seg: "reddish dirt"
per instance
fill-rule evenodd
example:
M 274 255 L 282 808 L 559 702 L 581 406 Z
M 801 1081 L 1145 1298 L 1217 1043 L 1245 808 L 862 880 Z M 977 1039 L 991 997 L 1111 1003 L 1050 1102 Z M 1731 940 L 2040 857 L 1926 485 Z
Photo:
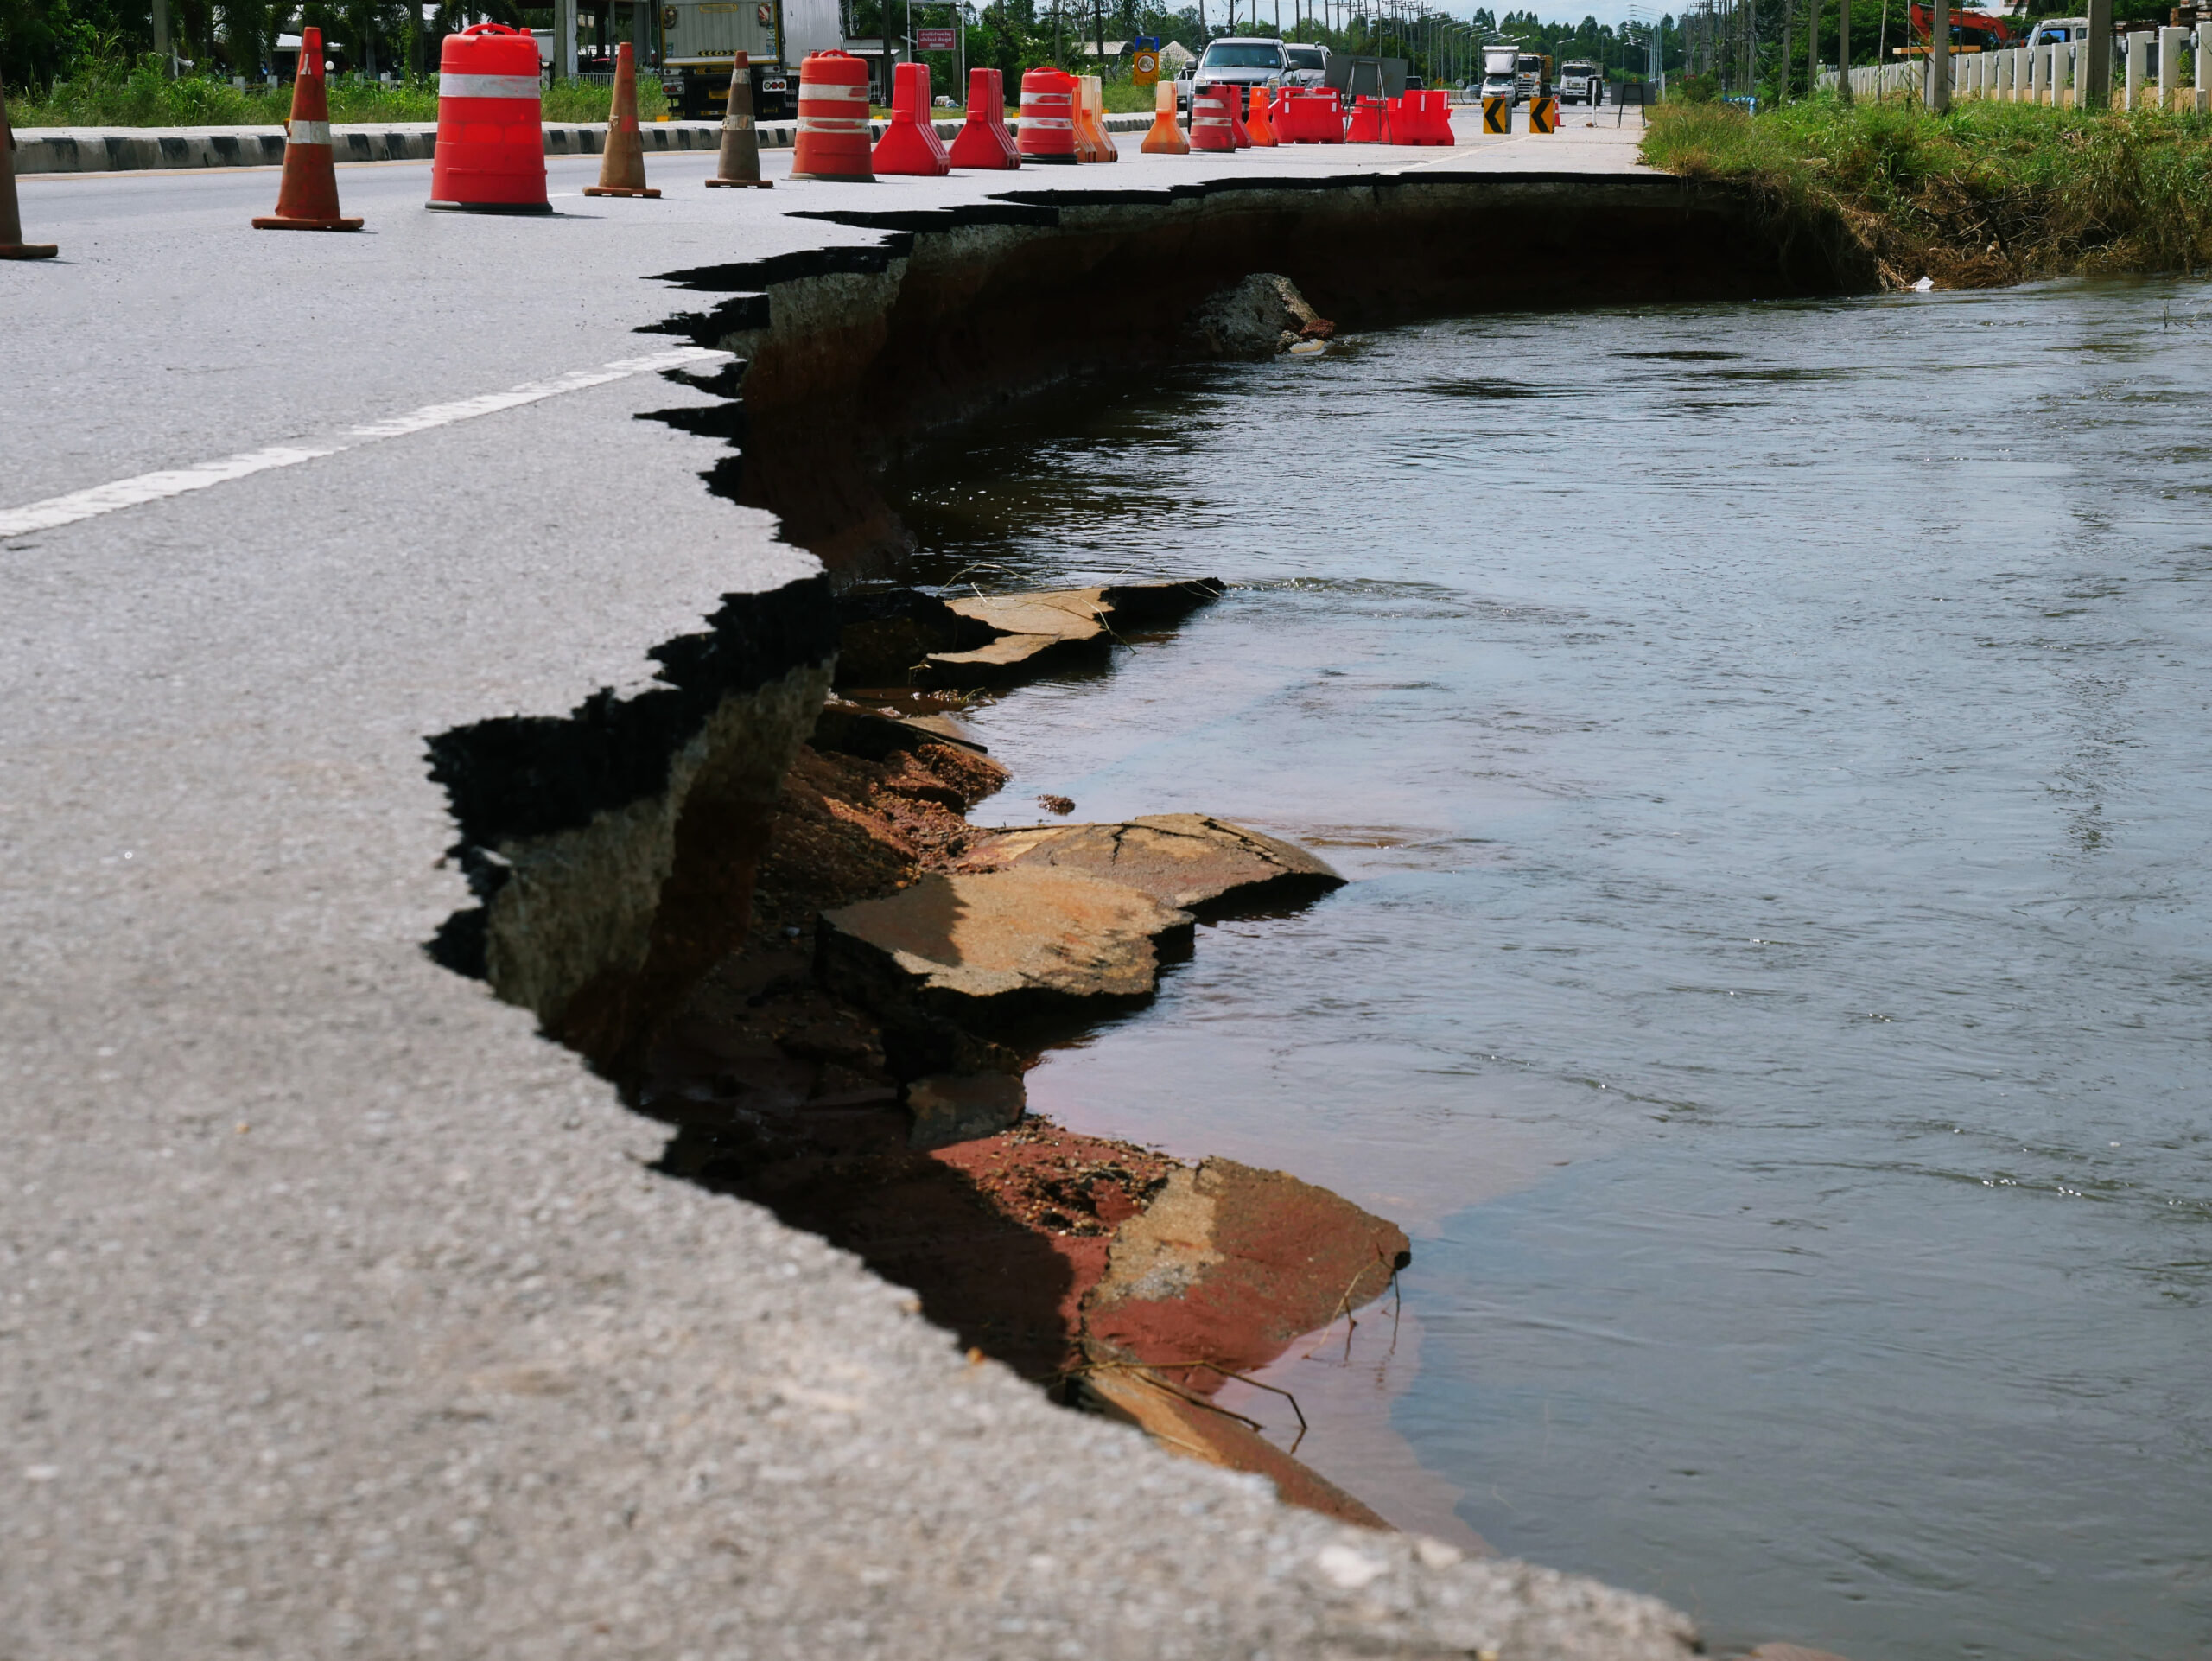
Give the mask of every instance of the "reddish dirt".
M 1219 1372 L 1179 1366 L 1166 1392 L 1135 1391 L 1127 1363 L 1214 1361 L 1232 1371 L 1264 1365 L 1299 1334 L 1326 1324 L 1339 1301 L 1364 1302 L 1386 1283 L 1403 1234 L 1331 1194 L 1279 1175 L 1213 1161 L 1196 1173 L 1140 1146 L 1077 1135 L 1033 1117 L 1001 1134 L 925 1153 L 907 1147 L 910 1123 L 877 1020 L 817 983 L 810 944 L 821 911 L 895 891 L 961 861 L 980 837 L 962 815 L 1004 782 L 1005 770 L 969 749 L 923 739 L 878 758 L 805 748 L 781 787 L 747 945 L 708 975 L 654 1053 L 639 1090 L 640 1108 L 675 1127 L 662 1168 L 766 1206 L 783 1219 L 855 1253 L 889 1281 L 913 1289 L 926 1314 L 967 1345 L 1109 1412 L 1108 1394 L 1140 1409 L 1128 1416 L 1196 1457 L 1270 1475 L 1291 1500 L 1357 1522 L 1377 1523 L 1372 1513 L 1229 1416 L 1184 1400 L 1219 1388 Z M 1179 1298 L 1123 1297 L 1086 1323 L 1085 1304 L 1107 1273 L 1115 1231 L 1147 1209 L 1176 1178 L 1205 1184 L 1216 1262 Z M 1117 1388 L 1084 1392 L 1103 1359 Z

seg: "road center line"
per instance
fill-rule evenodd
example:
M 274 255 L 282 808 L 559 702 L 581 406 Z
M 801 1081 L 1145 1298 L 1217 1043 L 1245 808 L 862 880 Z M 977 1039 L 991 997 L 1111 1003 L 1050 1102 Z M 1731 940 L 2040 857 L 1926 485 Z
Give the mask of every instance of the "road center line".
M 153 472 L 0 512 L 0 538 L 56 528 L 143 504 L 171 498 L 270 469 L 297 465 L 384 440 L 408 436 L 649 372 L 730 356 L 715 349 L 689 347 L 608 363 L 498 392 L 427 407 L 350 429 L 335 438 L 270 447 L 188 467 Z

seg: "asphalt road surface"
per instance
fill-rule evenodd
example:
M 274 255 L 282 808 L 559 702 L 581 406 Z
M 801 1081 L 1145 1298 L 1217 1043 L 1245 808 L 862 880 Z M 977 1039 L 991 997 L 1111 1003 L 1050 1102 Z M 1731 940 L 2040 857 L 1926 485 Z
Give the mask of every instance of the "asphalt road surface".
M 707 156 L 656 158 L 661 202 L 584 200 L 594 160 L 553 161 L 554 218 L 431 214 L 423 163 L 341 169 L 359 236 L 253 232 L 276 188 L 270 171 L 30 178 L 21 189 L 28 234 L 61 245 L 57 261 L 0 265 L 12 347 L 0 485 L 0 1651 L 12 1658 L 243 1655 L 811 1656 L 1675 1655 L 1672 1618 L 1590 1587 L 1284 1511 L 1254 1481 L 1169 1459 L 1122 1429 L 1056 1410 L 995 1365 L 969 1365 L 896 1289 L 761 1212 L 652 1174 L 662 1136 L 484 987 L 432 965 L 420 945 L 466 896 L 424 737 L 487 716 L 566 711 L 598 687 L 641 684 L 650 645 L 694 628 L 725 593 L 771 588 L 816 569 L 766 518 L 705 493 L 715 444 L 632 416 L 699 398 L 639 360 L 685 343 L 635 331 L 683 303 L 652 273 L 874 235 L 789 216 L 801 207 L 963 200 L 1007 187 L 1000 178 L 706 193 Z M 1405 151 L 1132 163 L 1021 185 L 1118 189 L 1206 172 L 1428 167 L 1441 155 Z

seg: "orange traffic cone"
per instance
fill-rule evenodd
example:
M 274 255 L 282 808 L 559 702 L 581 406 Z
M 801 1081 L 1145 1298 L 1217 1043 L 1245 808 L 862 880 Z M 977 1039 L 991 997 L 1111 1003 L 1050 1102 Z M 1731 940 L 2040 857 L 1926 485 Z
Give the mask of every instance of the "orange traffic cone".
M 757 130 L 754 127 L 749 54 L 735 52 L 722 126 L 715 177 L 705 181 L 709 188 L 773 188 L 772 182 L 761 178 Z
M 582 191 L 587 197 L 659 198 L 661 192 L 646 185 L 642 144 L 639 129 L 633 46 L 628 41 L 618 45 L 613 97 L 599 183 Z
M 363 219 L 340 217 L 332 150 L 321 40 L 319 28 L 307 27 L 302 31 L 276 213 L 251 220 L 252 227 L 349 232 L 362 229 Z
M 1247 125 L 1253 145 L 1262 147 L 1277 147 L 1278 140 L 1268 116 L 1269 95 L 1262 88 L 1255 86 L 1249 92 Z
M 1142 154 L 1188 155 L 1191 147 L 1177 119 L 1177 98 L 1173 81 L 1156 82 L 1154 122 L 1140 146 Z
M 29 245 L 22 241 L 22 231 L 12 156 L 16 144 L 6 113 L 3 93 L 0 93 L 0 258 L 23 259 L 54 258 L 58 252 L 58 245 Z

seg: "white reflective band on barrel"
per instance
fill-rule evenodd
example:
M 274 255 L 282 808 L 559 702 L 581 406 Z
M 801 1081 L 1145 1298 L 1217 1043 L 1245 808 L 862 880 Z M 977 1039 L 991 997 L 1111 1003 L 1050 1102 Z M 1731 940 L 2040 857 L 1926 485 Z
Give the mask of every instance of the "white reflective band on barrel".
M 441 98 L 499 99 L 538 100 L 542 85 L 537 76 L 475 75 L 441 73 L 438 92 Z
M 800 93 L 802 101 L 822 99 L 865 100 L 868 89 L 863 85 L 849 85 L 840 83 L 803 83 Z
M 1072 129 L 1073 122 L 1067 118 L 1047 118 L 1032 115 L 1025 110 L 1020 117 L 1021 126 L 1045 129 Z
M 811 118 L 801 116 L 796 124 L 798 132 L 843 135 L 867 134 L 868 123 L 863 118 Z
M 327 121 L 294 119 L 289 124 L 288 142 L 293 144 L 302 144 L 329 146 L 332 141 L 330 124 Z

